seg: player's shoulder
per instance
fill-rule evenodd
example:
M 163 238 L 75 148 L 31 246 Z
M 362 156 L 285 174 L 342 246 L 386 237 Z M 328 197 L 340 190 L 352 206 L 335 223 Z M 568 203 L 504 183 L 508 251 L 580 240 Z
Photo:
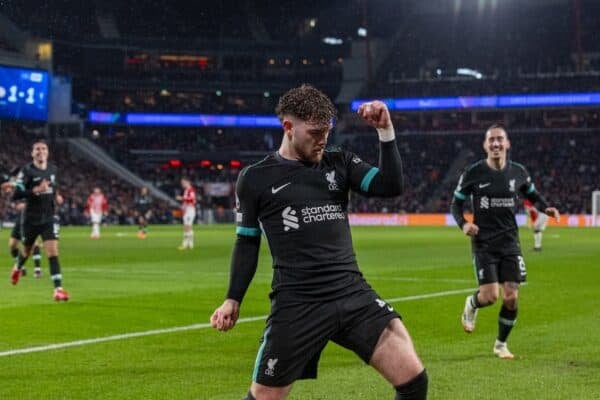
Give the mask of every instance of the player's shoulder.
M 481 159 L 469 165 L 464 168 L 463 173 L 468 174 L 479 173 L 487 169 L 486 166 L 486 161 L 485 159 Z
M 47 174 L 52 175 L 56 175 L 58 170 L 58 169 L 57 165 L 52 163 L 48 163 L 46 171 L 47 171 Z
M 276 160 L 273 154 L 270 154 L 261 160 L 247 166 L 242 169 L 239 174 L 239 178 L 247 179 L 256 176 L 260 176 L 264 171 L 264 169 L 272 166 L 277 164 Z
M 515 169 L 521 171 L 526 172 L 527 170 L 525 166 L 517 162 L 510 160 L 509 159 L 509 164 L 511 168 L 511 169 Z
M 30 162 L 26 164 L 21 168 L 21 172 L 27 172 L 27 173 L 31 171 L 34 167 L 33 163 L 31 162 Z
M 333 164 L 344 164 L 354 160 L 360 161 L 360 158 L 355 154 L 338 146 L 331 146 L 324 151 L 323 156 L 322 163 Z

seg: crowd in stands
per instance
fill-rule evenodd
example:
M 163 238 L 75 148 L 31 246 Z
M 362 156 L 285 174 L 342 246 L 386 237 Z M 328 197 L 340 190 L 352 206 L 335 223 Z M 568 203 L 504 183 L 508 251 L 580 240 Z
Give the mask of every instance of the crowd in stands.
M 376 85 L 372 92 L 377 93 L 381 97 L 432 97 L 455 96 L 472 96 L 543 93 L 578 92 L 595 92 L 600 91 L 600 68 L 596 71 L 572 76 L 549 74 L 537 77 L 525 76 L 486 76 L 481 79 L 462 77 L 455 77 L 451 79 L 442 77 L 434 77 L 422 80 L 399 80 L 388 74 L 388 79 Z
M 494 110 L 460 111 L 455 110 L 434 112 L 396 112 L 392 113 L 393 122 L 397 132 L 405 133 L 426 132 L 470 132 L 482 131 L 492 124 L 500 122 L 514 129 L 546 130 L 551 129 L 573 129 L 600 128 L 600 111 L 596 108 L 590 108 L 572 109 L 538 109 L 502 111 Z M 354 115 L 348 114 L 344 118 L 344 131 L 358 133 L 370 130 L 361 120 Z
M 119 136 L 102 136 L 94 140 L 126 166 L 174 198 L 180 192 L 179 179 L 183 176 L 189 176 L 199 192 L 200 208 L 223 212 L 232 208 L 234 203 L 233 187 L 240 169 L 278 148 L 280 132 L 269 132 L 273 141 L 264 141 L 264 134 L 241 131 L 236 133 L 196 132 L 196 136 L 202 136 L 209 154 L 242 154 L 240 143 L 253 150 L 253 159 L 247 159 L 235 164 L 226 161 L 193 159 L 194 152 L 180 153 L 177 162 L 146 158 L 143 151 L 148 151 L 190 146 L 193 131 L 161 130 L 144 129 Z M 405 191 L 401 196 L 393 199 L 369 199 L 353 193 L 349 208 L 350 212 L 384 212 L 401 213 L 448 212 L 453 190 L 461 169 L 472 162 L 485 157 L 482 147 L 484 130 L 468 133 L 455 131 L 450 132 L 398 134 L 398 145 L 403 160 Z M 600 174 L 596 151 L 600 146 L 600 129 L 596 128 L 528 129 L 509 129 L 509 137 L 512 143 L 511 159 L 524 164 L 529 170 L 536 185 L 549 201 L 567 213 L 590 213 L 591 192 L 599 187 Z M 66 199 L 60 210 L 62 224 L 86 224 L 87 220 L 84 214 L 85 200 L 94 187 L 101 187 L 109 200 L 109 212 L 108 223 L 133 224 L 133 202 L 138 189 L 99 169 L 88 161 L 77 156 L 63 139 L 50 140 L 51 161 L 58 164 L 60 189 Z M 3 124 L 0 145 L 12 151 L 0 153 L 0 163 L 7 168 L 30 162 L 30 148 L 33 137 L 40 132 L 27 132 L 17 124 Z M 378 138 L 373 132 L 366 130 L 358 133 L 337 132 L 332 135 L 331 144 L 357 153 L 363 159 L 377 166 L 378 159 Z M 172 207 L 157 200 L 154 223 L 171 223 L 176 221 Z M 0 210 L 4 220 L 9 220 L 15 216 L 8 199 L 4 196 Z M 212 196 L 205 191 L 206 184 L 223 184 L 227 189 L 225 194 Z M 461 165 L 452 165 L 457 158 L 461 158 Z
M 230 168 L 227 159 L 218 158 L 223 156 L 242 160 L 240 168 L 279 148 L 280 130 L 228 129 L 156 128 L 130 129 L 118 135 L 104 135 L 96 140 L 107 152 L 145 178 L 153 181 L 169 193 L 176 191 L 179 176 L 188 174 L 199 187 L 206 182 L 224 182 L 234 185 L 240 167 Z M 590 212 L 589 195 L 600 178 L 593 156 L 599 140 L 596 136 L 600 129 L 598 111 L 582 109 L 578 110 L 552 110 L 512 115 L 508 124 L 510 138 L 513 143 L 513 158 L 529 167 L 538 187 L 566 212 Z M 487 119 L 466 127 L 449 121 L 433 130 L 431 125 L 408 129 L 394 112 L 399 148 L 404 162 L 405 190 L 402 196 L 394 199 L 368 199 L 354 194 L 349 209 L 354 212 L 448 212 L 451 192 L 458 178 L 458 170 L 450 171 L 453 161 L 464 152 L 469 155 L 462 165 L 485 156 L 481 147 L 485 129 L 493 123 L 503 120 L 504 115 L 489 115 Z M 372 129 L 363 124 L 354 126 L 346 124 L 343 129 L 334 133 L 330 139 L 331 144 L 357 153 L 364 159 L 376 165 L 378 161 L 378 149 L 377 138 Z M 152 151 L 174 149 L 160 161 Z M 219 204 L 233 204 L 233 196 L 229 200 L 219 199 Z M 201 158 L 205 156 L 211 162 L 202 167 Z M 170 165 L 167 159 L 177 159 L 180 163 Z M 206 198 L 206 206 L 211 208 L 212 202 Z M 539 118 L 540 124 L 531 124 Z
M 92 89 L 89 93 L 89 97 L 77 99 L 96 110 L 115 112 L 148 112 L 171 113 L 175 110 L 179 113 L 204 113 L 219 114 L 223 113 L 236 114 L 272 114 L 275 107 L 276 97 L 272 96 L 269 92 L 252 95 L 245 95 L 223 92 L 186 92 L 182 91 L 172 92 L 167 89 L 120 91 Z

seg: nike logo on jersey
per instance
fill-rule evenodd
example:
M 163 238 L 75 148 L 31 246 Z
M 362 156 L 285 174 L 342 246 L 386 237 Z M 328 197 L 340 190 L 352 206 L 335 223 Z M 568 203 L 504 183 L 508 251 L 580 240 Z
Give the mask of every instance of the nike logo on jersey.
M 290 182 L 287 183 L 276 188 L 277 187 L 272 187 L 271 192 L 272 190 L 272 194 L 276 194 L 277 193 L 292 183 Z
M 491 185 L 491 182 L 487 182 L 489 183 L 480 184 L 482 183 L 479 184 L 479 188 L 484 188 Z

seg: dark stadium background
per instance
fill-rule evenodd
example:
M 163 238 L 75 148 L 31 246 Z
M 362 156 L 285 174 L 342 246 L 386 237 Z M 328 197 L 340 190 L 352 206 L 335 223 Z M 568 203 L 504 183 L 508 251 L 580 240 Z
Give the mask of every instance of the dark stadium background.
M 66 201 L 60 211 L 63 225 L 88 223 L 83 213 L 86 197 L 96 185 L 106 192 L 110 206 L 108 224 L 132 224 L 132 199 L 144 181 L 160 192 L 153 223 L 175 223 L 173 198 L 179 193 L 178 177 L 189 174 L 201 195 L 199 219 L 203 221 L 231 221 L 234 183 L 239 170 L 277 148 L 281 135 L 279 127 L 127 125 L 127 112 L 271 116 L 280 93 L 305 81 L 318 87 L 334 98 L 340 114 L 330 142 L 358 152 L 364 158 L 376 163 L 376 137 L 350 110 L 351 101 L 360 98 L 407 98 L 598 92 L 600 84 L 600 3 L 592 0 L 568 0 L 394 1 L 390 0 L 314 1 L 197 2 L 157 0 L 138 2 L 117 1 L 3 0 L 0 4 L 0 65 L 48 71 L 50 79 L 47 121 L 5 118 L 0 121 L 1 165 L 7 169 L 27 162 L 31 138 L 42 135 L 51 140 L 51 159 L 61 167 L 61 185 Z M 591 194 L 599 182 L 598 162 L 600 111 L 598 103 L 577 106 L 559 105 L 533 107 L 452 109 L 393 112 L 393 117 L 405 166 L 406 190 L 400 198 L 389 200 L 352 198 L 350 212 L 448 213 L 450 195 L 460 168 L 482 155 L 481 135 L 492 122 L 507 124 L 515 150 L 512 156 L 530 167 L 537 187 L 566 214 L 591 214 Z M 2 220 L 11 221 L 13 212 L 6 201 L 0 208 Z M 115 164 L 98 157 L 99 148 Z M 100 112 L 102 118 L 90 118 Z

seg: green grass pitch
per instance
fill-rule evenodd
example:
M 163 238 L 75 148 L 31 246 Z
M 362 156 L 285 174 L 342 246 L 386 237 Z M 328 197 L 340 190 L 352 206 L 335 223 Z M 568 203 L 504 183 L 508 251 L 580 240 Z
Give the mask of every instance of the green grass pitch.
M 136 239 L 134 227 L 104 227 L 102 240 L 90 241 L 88 228 L 64 228 L 61 233 L 61 258 L 65 288 L 71 292 L 71 302 L 58 304 L 51 300 L 52 289 L 45 258 L 43 262 L 44 279 L 36 280 L 29 274 L 14 288 L 9 282 L 11 261 L 6 248 L 0 258 L 4 266 L 0 286 L 0 400 L 109 399 L 242 399 L 249 386 L 255 357 L 264 324 L 264 319 L 240 323 L 233 331 L 223 334 L 201 325 L 188 330 L 83 344 L 79 346 L 14 355 L 16 350 L 138 332 L 206 324 L 213 309 L 221 303 L 228 283 L 229 258 L 234 238 L 233 226 L 197 226 L 195 250 L 186 252 L 176 250 L 181 238 L 181 226 L 152 227 L 146 240 Z M 354 244 L 363 274 L 384 299 L 400 299 L 392 304 L 401 313 L 430 375 L 430 399 L 600 399 L 600 229 L 549 228 L 544 235 L 544 252 L 533 254 L 531 230 L 521 232 L 529 283 L 521 289 L 519 318 L 508 344 L 517 357 L 511 361 L 495 359 L 491 352 L 497 329 L 498 304 L 480 311 L 476 331 L 469 336 L 463 332 L 459 319 L 466 293 L 461 292 L 475 287 L 468 240 L 457 228 L 354 227 Z M 322 354 L 318 380 L 296 382 L 289 399 L 394 399 L 393 389 L 372 369 L 364 364 L 353 354 L 331 343 Z M 242 307 L 241 319 L 267 315 L 271 275 L 270 256 L 263 240 L 259 268 Z M 430 294 L 440 295 L 406 300 L 402 298 Z M 2 230 L 0 236 L 5 244 L 10 231 Z

